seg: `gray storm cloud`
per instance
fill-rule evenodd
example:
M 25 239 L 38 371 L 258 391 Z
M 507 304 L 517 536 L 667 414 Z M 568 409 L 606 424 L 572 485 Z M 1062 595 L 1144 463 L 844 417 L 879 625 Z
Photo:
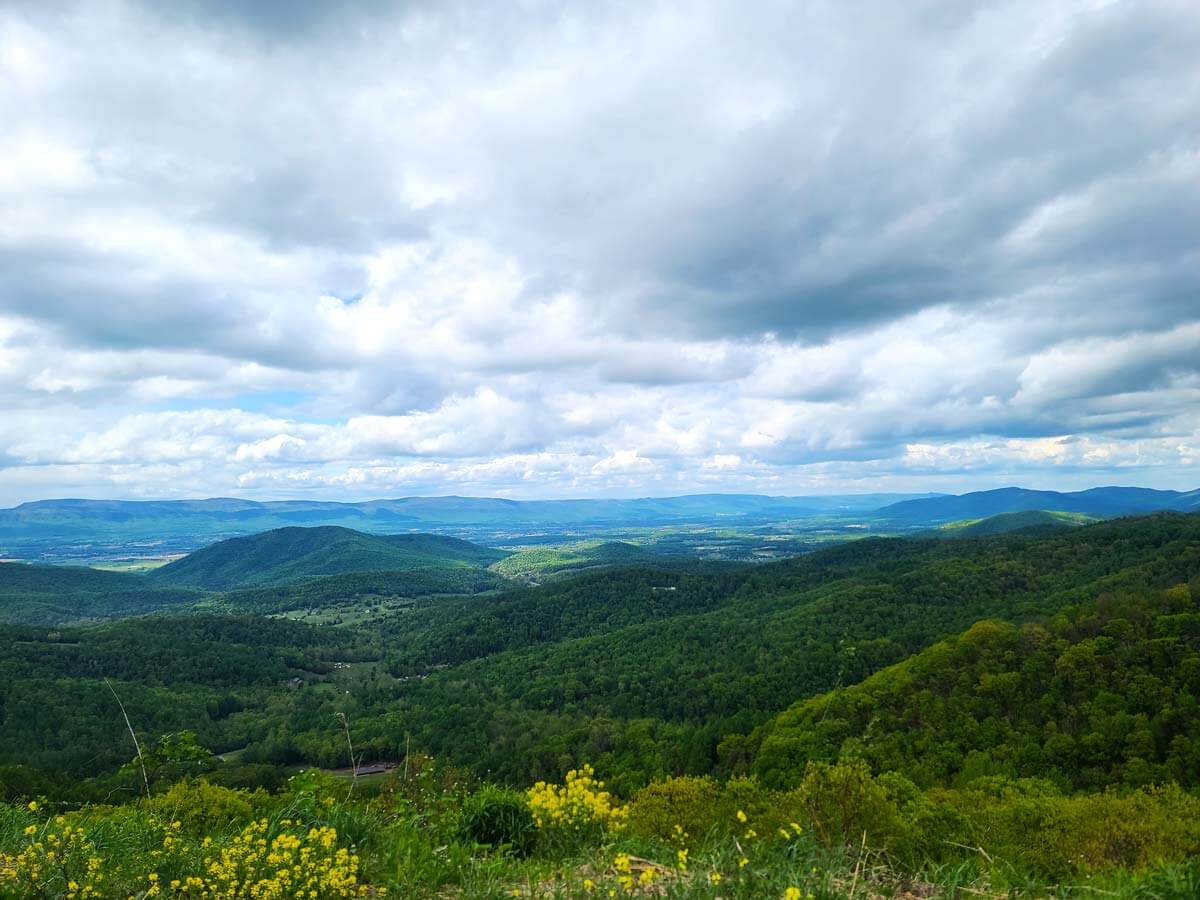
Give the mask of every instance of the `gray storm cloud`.
M 0 501 L 73 493 L 118 495 L 463 492 L 537 495 L 983 486 L 1014 481 L 1051 487 L 1114 481 L 1194 488 L 1200 417 L 1200 12 L 1192 2 L 925 3 L 675 4 L 128 3 L 7 3 L 0 17 L 0 157 Z

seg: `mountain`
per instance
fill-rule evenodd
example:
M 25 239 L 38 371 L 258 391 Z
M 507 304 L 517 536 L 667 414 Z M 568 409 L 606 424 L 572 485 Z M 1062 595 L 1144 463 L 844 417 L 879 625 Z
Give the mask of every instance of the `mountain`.
M 1031 529 L 1056 529 L 1076 527 L 1094 522 L 1096 518 L 1078 513 L 1057 512 L 1044 510 L 1031 510 L 1020 512 L 1002 513 L 983 519 L 949 523 L 942 526 L 936 533 L 937 537 L 954 538 L 984 537 Z
M 0 622 L 51 625 L 85 622 L 136 615 L 167 608 L 186 608 L 201 596 L 197 591 L 148 581 L 144 576 L 76 567 L 37 566 L 18 563 L 0 564 Z
M 314 577 L 363 572 L 402 572 L 408 570 L 453 569 L 481 569 L 507 555 L 457 538 L 426 534 L 372 535 L 336 526 L 290 527 L 223 541 L 194 552 L 154 571 L 147 577 L 159 583 L 218 591 L 240 588 L 278 585 Z
M 1100 518 L 1145 514 L 1165 510 L 1189 511 L 1200 506 L 1200 492 L 1184 493 L 1129 487 L 1101 487 L 1075 492 L 1038 491 L 1015 487 L 953 495 L 903 501 L 883 507 L 877 511 L 878 518 L 896 523 L 936 523 L 985 518 L 1000 514 L 1038 510 L 1074 513 Z
M 259 502 L 231 499 L 166 501 L 50 500 L 32 502 L 0 511 L 0 546 L 23 547 L 41 543 L 58 544 L 89 541 L 142 542 L 151 547 L 245 535 L 292 525 L 335 525 L 373 533 L 389 533 L 454 529 L 530 530 L 543 528 L 626 527 L 684 523 L 762 523 L 815 515 L 858 515 L 901 500 L 930 494 L 877 494 L 799 497 L 777 497 L 741 494 L 704 494 L 665 498 L 520 501 L 495 498 L 419 497 L 349 503 L 314 501 Z
M 1200 512 L 1200 489 L 1184 493 L 1174 502 L 1173 507 L 1175 510 L 1183 512 Z
M 1200 592 L 1184 582 L 1164 591 L 1109 595 L 1063 610 L 1048 620 L 1019 627 L 1004 621 L 985 621 L 859 683 L 797 703 L 770 724 L 754 767 L 767 783 L 784 787 L 799 782 L 809 761 L 832 761 L 848 753 L 865 760 L 875 769 L 900 772 L 923 786 L 946 785 L 987 775 L 1051 778 L 1070 789 L 1091 790 L 1123 784 L 1161 784 L 1171 779 L 1192 787 L 1200 778 L 1196 746 L 1200 735 L 1200 710 L 1194 698 L 1200 666 Z

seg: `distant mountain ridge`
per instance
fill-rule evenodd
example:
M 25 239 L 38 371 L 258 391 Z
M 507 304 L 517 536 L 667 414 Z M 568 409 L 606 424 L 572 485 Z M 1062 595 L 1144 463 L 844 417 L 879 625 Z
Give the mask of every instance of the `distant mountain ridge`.
M 701 494 L 641 499 L 518 500 L 458 496 L 418 497 L 351 502 L 315 501 L 256 501 L 225 498 L 194 500 L 146 501 L 64 499 L 35 501 L 0 511 L 0 548 L 21 555 L 21 548 L 120 546 L 150 554 L 188 550 L 212 541 L 294 526 L 338 526 L 372 534 L 446 532 L 486 542 L 509 542 L 514 535 L 548 531 L 583 535 L 583 530 L 690 525 L 744 527 L 823 517 L 869 525 L 873 530 L 908 529 L 1031 510 L 1078 513 L 1098 518 L 1166 511 L 1200 512 L 1200 490 L 1185 492 L 1106 486 L 1078 492 L 1036 491 L 1015 487 L 957 495 L 880 493 L 849 495 L 779 497 L 753 494 Z M 71 559 L 86 558 L 86 554 L 70 554 Z
M 71 499 L 34 501 L 0 511 L 0 545 L 26 545 L 39 541 L 65 542 L 102 540 L 125 542 L 202 541 L 256 533 L 292 525 L 314 526 L 329 525 L 376 533 L 461 529 L 522 530 L 550 527 L 629 527 L 663 524 L 761 523 L 815 515 L 861 514 L 901 500 L 932 496 L 928 493 L 880 494 L 785 497 L 745 494 L 700 494 L 661 498 L 516 501 L 508 499 L 448 496 L 389 499 L 354 502 L 310 501 L 256 501 L 222 498 L 195 500 L 145 501 Z
M 1075 513 L 1101 518 L 1143 514 L 1161 511 L 1200 512 L 1200 491 L 1182 492 L 1129 487 L 1101 487 L 1075 492 L 1038 491 L 1015 487 L 903 501 L 879 509 L 876 515 L 886 520 L 899 523 L 941 523 L 969 519 L 985 518 L 1001 514 L 1032 511 Z
M 401 572 L 408 570 L 483 568 L 508 554 L 452 537 L 427 534 L 371 535 L 336 526 L 309 527 L 288 527 L 250 536 L 227 539 L 196 551 L 153 572 L 149 577 L 159 583 L 217 591 L 284 584 L 302 579 L 362 572 Z

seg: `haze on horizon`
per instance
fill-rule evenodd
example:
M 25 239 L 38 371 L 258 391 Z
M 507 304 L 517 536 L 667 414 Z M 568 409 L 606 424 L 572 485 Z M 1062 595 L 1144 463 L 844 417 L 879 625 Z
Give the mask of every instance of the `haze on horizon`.
M 0 507 L 45 497 L 340 499 L 446 494 L 531 498 L 675 495 L 711 491 L 785 495 L 1026 487 L 1068 490 L 1109 483 L 1193 490 L 1200 482 L 1200 8 L 1193 2 L 871 2 L 643 4 L 315 2 L 11 0 L 0 8 L 0 430 Z

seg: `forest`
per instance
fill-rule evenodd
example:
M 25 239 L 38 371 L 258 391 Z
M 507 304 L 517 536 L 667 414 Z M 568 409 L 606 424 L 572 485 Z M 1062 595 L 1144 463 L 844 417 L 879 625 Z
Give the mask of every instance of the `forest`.
M 146 842 L 170 797 L 238 812 L 222 824 L 287 834 L 284 811 L 326 793 L 335 803 L 312 820 L 377 822 L 357 843 L 373 881 L 424 896 L 393 871 L 395 842 L 412 842 L 411 854 L 432 852 L 396 820 L 429 822 L 465 856 L 428 874 L 441 887 L 489 874 L 489 892 L 588 869 L 624 891 L 622 867 L 595 855 L 655 860 L 655 876 L 681 896 L 758 896 L 764 885 L 833 897 L 872 859 L 874 891 L 940 883 L 955 866 L 973 891 L 1093 875 L 1126 890 L 1157 881 L 1195 885 L 1200 757 L 1200 516 L 1164 513 L 1068 528 L 1032 528 L 976 537 L 865 538 L 787 560 L 753 565 L 662 558 L 612 561 L 538 585 L 505 586 L 486 555 L 453 545 L 448 566 L 419 553 L 408 571 L 302 575 L 295 581 L 217 591 L 173 586 L 170 571 L 152 578 L 86 570 L 10 566 L 23 595 L 112 607 L 93 625 L 9 624 L 0 638 L 0 785 L 13 813 L 0 824 L 0 859 L 28 851 L 15 826 L 46 828 L 29 804 L 43 804 L 117 834 L 115 798 L 149 819 L 123 839 Z M 554 785 L 591 766 L 626 820 L 588 822 L 568 841 L 524 820 L 537 811 L 537 784 Z M 783 837 L 752 868 L 739 812 Z M 297 534 L 267 562 L 277 571 L 316 552 L 325 567 L 331 554 Z M 131 584 L 153 584 L 179 598 L 145 610 L 128 600 Z M 671 859 L 682 842 L 706 860 L 703 885 Z M 279 615 L 290 609 L 338 612 L 320 625 Z M 425 590 L 448 570 L 459 574 L 457 593 Z M 220 815 L 187 808 L 196 837 Z M 356 766 L 376 764 L 386 775 L 352 779 L 351 752 Z M 241 565 L 232 554 L 208 553 L 217 572 Z M 193 585 L 206 559 L 179 566 Z M 359 605 L 378 609 L 369 621 L 349 615 Z

